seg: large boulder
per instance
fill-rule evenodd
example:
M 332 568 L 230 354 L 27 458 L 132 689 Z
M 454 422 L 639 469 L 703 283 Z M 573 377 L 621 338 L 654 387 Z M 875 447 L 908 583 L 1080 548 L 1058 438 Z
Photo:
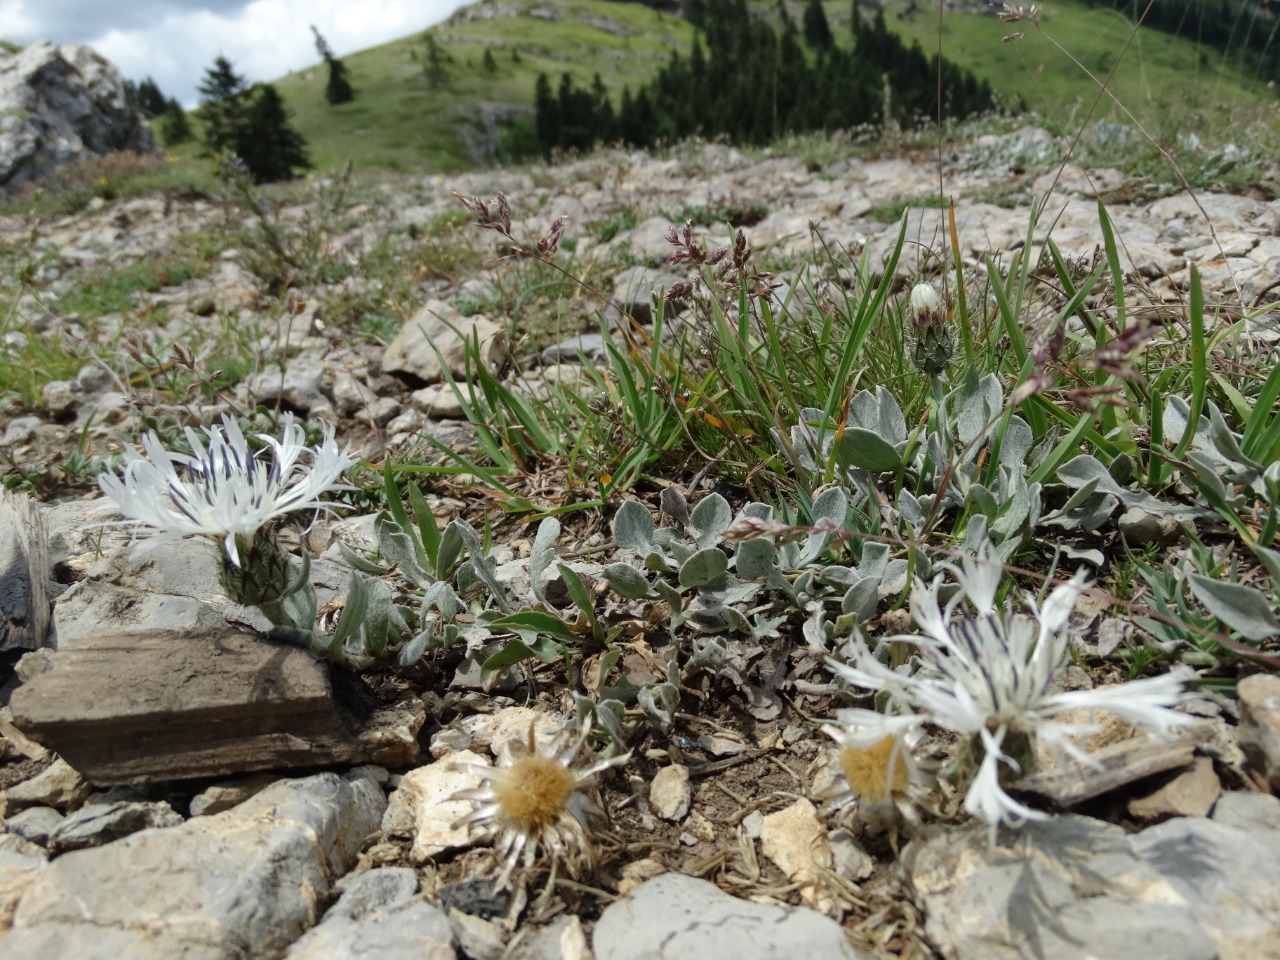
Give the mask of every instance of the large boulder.
M 104 154 L 114 150 L 154 151 L 154 140 L 142 114 L 127 103 L 124 84 L 116 68 L 90 48 L 80 44 L 56 45 L 48 41 L 34 44 L 14 53 L 0 49 L 0 188 L 11 188 L 42 178 L 58 166 L 89 154 Z

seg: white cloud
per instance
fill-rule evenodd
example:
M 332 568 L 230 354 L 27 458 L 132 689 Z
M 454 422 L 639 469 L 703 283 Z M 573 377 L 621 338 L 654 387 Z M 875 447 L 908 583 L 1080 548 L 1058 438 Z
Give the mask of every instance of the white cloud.
M 0 20 L 7 39 L 25 42 L 42 39 L 85 42 L 115 64 L 126 77 L 136 80 L 152 76 L 166 96 L 176 97 L 187 106 L 194 106 L 198 98 L 196 90 L 205 70 L 218 55 L 225 55 L 250 82 L 271 80 L 318 61 L 310 26 L 314 23 L 338 56 L 392 40 L 438 23 L 463 4 L 458 0 L 136 0 L 127 4 L 95 0 L 0 0 Z

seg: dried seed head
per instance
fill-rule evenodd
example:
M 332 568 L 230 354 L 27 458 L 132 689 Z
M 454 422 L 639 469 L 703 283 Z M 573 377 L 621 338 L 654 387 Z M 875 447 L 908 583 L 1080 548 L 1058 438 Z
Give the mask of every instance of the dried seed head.
M 896 794 L 905 794 L 909 785 L 907 762 L 901 754 L 902 746 L 897 736 L 887 736 L 875 744 L 866 748 L 847 746 L 839 750 L 838 757 L 841 768 L 852 791 L 859 798 L 872 803 L 882 803 L 891 799 Z
M 566 731 L 545 752 L 537 746 L 532 723 L 526 740 L 504 756 L 497 768 L 478 766 L 466 767 L 485 781 L 481 787 L 456 793 L 451 799 L 470 800 L 476 808 L 454 825 L 480 823 L 494 836 L 503 864 L 495 884 L 505 886 L 518 861 L 531 868 L 540 849 L 572 870 L 591 860 L 592 846 L 589 829 L 602 814 L 587 792 L 598 773 L 629 760 L 630 753 L 582 766 L 575 765 L 577 756 L 589 737 L 590 725 L 584 723 L 582 733 L 565 744 Z

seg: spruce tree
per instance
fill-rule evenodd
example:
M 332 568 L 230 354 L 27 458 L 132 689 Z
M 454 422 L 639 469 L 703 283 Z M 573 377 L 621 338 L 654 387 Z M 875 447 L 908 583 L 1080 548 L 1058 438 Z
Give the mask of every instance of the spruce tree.
M 482 62 L 482 66 L 486 73 L 492 75 L 496 74 L 498 70 L 498 66 L 491 50 L 486 48 Z
M 351 101 L 354 97 L 354 91 L 348 79 L 345 64 L 333 54 L 331 49 L 316 27 L 312 24 L 311 29 L 315 37 L 316 49 L 328 67 L 328 80 L 325 93 L 326 100 L 333 106 Z
M 428 32 L 422 36 L 426 47 L 426 61 L 424 65 L 424 74 L 430 87 L 434 89 L 443 86 L 450 78 L 446 67 L 447 57 L 432 33 Z
M 137 105 L 148 118 L 158 117 L 165 113 L 168 104 L 155 81 L 149 76 L 138 84 L 136 89 Z
M 185 111 L 176 99 L 170 99 L 164 112 L 159 121 L 161 136 L 166 146 L 173 146 L 190 141 L 194 136 Z
M 305 151 L 305 139 L 291 128 L 282 98 L 272 84 L 261 84 L 255 87 L 253 100 L 246 111 L 243 123 L 236 139 L 237 154 L 257 183 L 291 179 L 301 170 L 311 166 Z
M 830 50 L 834 45 L 834 40 L 824 8 L 822 0 L 808 0 L 803 16 L 803 26 L 805 41 L 812 48 L 816 50 Z
M 245 79 L 236 73 L 230 61 L 221 55 L 216 58 L 214 65 L 206 70 L 205 78 L 198 88 L 201 98 L 200 115 L 204 123 L 206 144 L 215 152 L 236 148 L 245 110 L 247 89 Z

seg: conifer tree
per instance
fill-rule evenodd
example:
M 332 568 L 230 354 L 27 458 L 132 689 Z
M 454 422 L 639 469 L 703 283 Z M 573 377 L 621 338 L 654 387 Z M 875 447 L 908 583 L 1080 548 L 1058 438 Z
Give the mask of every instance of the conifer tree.
M 290 126 L 282 98 L 272 84 L 261 84 L 255 87 L 255 95 L 245 114 L 244 121 L 236 139 L 237 154 L 257 182 L 279 181 L 293 178 L 298 172 L 311 166 L 305 150 L 305 139 Z
M 344 62 L 336 57 L 316 27 L 312 24 L 311 29 L 315 37 L 316 49 L 328 67 L 328 80 L 325 93 L 326 100 L 333 106 L 351 101 L 354 97 L 354 90 L 347 77 L 347 71 Z
M 486 73 L 493 75 L 497 73 L 498 69 L 497 63 L 490 49 L 486 48 L 482 62 L 482 66 Z
M 426 61 L 424 65 L 424 72 L 428 85 L 434 89 L 444 86 L 450 77 L 446 66 L 447 55 L 442 49 L 432 33 L 428 32 L 422 36 L 426 47 Z
M 213 66 L 207 69 L 204 79 L 198 88 L 201 98 L 200 115 L 205 127 L 205 140 L 210 149 L 216 152 L 235 148 L 245 111 L 247 90 L 245 79 L 236 73 L 230 61 L 221 55 L 216 58 Z
M 803 15 L 803 25 L 805 41 L 812 48 L 816 50 L 830 50 L 834 45 L 834 40 L 824 8 L 822 0 L 808 0 Z
M 173 146 L 190 141 L 194 136 L 185 111 L 176 99 L 170 99 L 164 112 L 160 118 L 159 125 L 162 138 L 166 146 Z
M 149 75 L 137 85 L 136 89 L 137 103 L 142 112 L 149 118 L 159 117 L 165 113 L 168 103 L 153 79 Z

